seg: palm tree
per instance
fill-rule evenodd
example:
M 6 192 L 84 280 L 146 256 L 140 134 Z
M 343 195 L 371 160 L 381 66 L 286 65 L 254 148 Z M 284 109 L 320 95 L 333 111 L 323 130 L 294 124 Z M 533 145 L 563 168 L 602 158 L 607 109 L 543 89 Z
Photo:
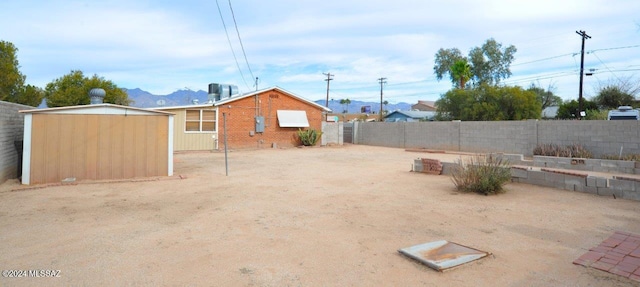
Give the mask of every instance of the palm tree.
M 457 85 L 459 89 L 464 89 L 466 83 L 472 76 L 471 68 L 469 64 L 466 59 L 462 59 L 456 61 L 451 67 L 451 71 L 452 82 Z
M 341 105 L 346 105 L 346 107 L 343 111 L 343 113 L 348 113 L 348 107 L 351 102 L 348 98 L 346 99 L 341 99 L 340 102 Z

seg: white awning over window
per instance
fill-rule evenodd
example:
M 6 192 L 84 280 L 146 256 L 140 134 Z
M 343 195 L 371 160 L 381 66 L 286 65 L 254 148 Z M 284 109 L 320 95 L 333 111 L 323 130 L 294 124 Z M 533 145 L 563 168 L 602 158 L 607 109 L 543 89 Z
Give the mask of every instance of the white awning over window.
M 306 111 L 292 110 L 277 110 L 277 116 L 280 127 L 309 127 L 309 123 L 307 118 Z

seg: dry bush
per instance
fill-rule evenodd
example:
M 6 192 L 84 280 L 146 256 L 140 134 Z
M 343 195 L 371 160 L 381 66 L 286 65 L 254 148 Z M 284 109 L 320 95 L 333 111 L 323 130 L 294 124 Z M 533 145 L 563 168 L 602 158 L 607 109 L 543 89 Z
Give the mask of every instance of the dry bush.
M 457 161 L 458 167 L 452 172 L 452 179 L 457 190 L 464 192 L 473 192 L 486 195 L 505 192 L 503 185 L 507 183 L 511 178 L 510 167 L 509 163 L 501 158 L 490 156 L 477 155 L 464 160 L 460 159 Z

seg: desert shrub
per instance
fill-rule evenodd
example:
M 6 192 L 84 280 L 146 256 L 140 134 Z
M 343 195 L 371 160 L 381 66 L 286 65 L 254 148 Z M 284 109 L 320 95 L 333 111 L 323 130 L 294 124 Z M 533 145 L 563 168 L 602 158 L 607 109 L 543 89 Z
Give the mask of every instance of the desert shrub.
M 510 181 L 511 176 L 509 163 L 505 160 L 491 156 L 487 156 L 477 155 L 464 160 L 460 159 L 457 161 L 458 167 L 452 172 L 452 179 L 457 190 L 464 192 L 473 192 L 486 195 L 505 192 L 503 185 Z
M 566 146 L 561 146 L 554 144 L 539 144 L 534 148 L 533 153 L 535 155 L 547 156 L 564 157 L 587 158 L 592 158 L 592 153 L 580 144 L 574 144 Z
M 617 154 L 610 154 L 606 155 L 602 155 L 600 159 L 615 160 L 634 161 L 640 161 L 640 154 L 626 154 L 621 156 Z
M 569 151 L 569 157 L 580 158 L 591 158 L 593 157 L 592 153 L 585 148 L 585 147 L 580 144 L 571 144 L 573 145 L 568 145 L 567 148 Z
M 303 130 L 299 129 L 297 133 L 299 139 L 302 145 L 307 146 L 314 146 L 320 138 L 321 138 L 322 132 L 314 130 L 314 129 Z

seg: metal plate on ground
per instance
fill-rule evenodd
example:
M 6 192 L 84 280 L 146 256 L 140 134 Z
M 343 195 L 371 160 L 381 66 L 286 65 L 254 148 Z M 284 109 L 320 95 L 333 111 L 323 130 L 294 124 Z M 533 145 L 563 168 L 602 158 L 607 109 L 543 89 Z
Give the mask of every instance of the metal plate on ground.
M 490 255 L 490 253 L 482 251 L 455 243 L 444 240 L 441 240 L 400 249 L 398 251 L 402 254 L 420 262 L 438 271 L 443 271 L 469 262 L 477 260 Z

